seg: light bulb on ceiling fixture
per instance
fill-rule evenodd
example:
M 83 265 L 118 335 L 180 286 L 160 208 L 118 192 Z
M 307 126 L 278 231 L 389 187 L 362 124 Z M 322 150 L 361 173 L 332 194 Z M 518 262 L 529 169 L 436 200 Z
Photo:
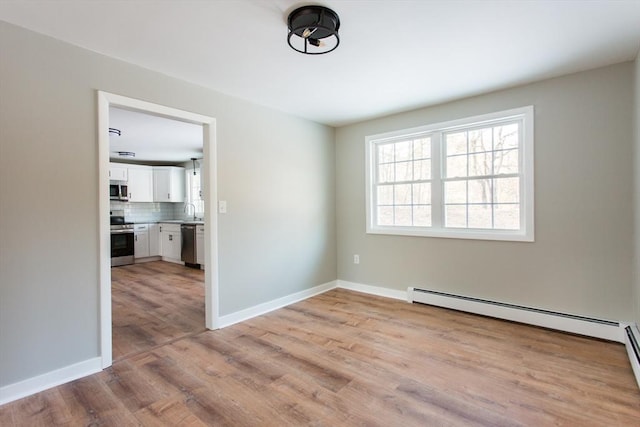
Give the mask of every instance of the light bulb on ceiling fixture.
M 303 31 L 302 36 L 304 38 L 309 38 L 313 33 L 317 31 L 318 28 L 317 27 L 312 29 L 311 28 L 307 28 Z

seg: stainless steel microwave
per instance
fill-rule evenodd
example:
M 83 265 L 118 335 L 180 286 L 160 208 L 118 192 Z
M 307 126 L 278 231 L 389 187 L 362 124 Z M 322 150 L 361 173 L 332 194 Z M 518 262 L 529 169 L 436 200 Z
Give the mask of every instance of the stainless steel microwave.
M 128 201 L 128 187 L 126 181 L 110 181 L 110 200 Z

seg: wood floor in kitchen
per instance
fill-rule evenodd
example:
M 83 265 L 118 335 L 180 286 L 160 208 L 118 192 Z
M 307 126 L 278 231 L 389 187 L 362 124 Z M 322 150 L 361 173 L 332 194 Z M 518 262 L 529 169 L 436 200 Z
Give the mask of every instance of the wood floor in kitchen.
M 204 271 L 190 268 L 177 264 L 161 261 L 150 262 L 112 268 L 112 335 L 113 357 L 114 361 L 154 348 L 180 338 L 205 330 Z
M 302 426 L 550 426 L 640 426 L 640 395 L 623 345 L 433 307 L 376 297 L 338 289 L 218 331 L 203 331 L 120 359 L 105 371 L 0 407 L 0 425 L 41 426 L 65 425 L 74 426 Z M 164 292 L 153 290 L 149 298 L 151 306 Z

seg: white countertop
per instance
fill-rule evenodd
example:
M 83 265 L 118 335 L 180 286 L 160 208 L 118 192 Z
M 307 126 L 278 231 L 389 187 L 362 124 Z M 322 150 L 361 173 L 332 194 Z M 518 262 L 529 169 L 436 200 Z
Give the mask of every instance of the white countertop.
M 197 221 L 191 220 L 187 220 L 178 219 L 174 220 L 161 220 L 156 222 L 160 223 L 164 223 L 183 224 L 193 224 L 204 225 L 204 221 L 200 220 L 195 220 Z

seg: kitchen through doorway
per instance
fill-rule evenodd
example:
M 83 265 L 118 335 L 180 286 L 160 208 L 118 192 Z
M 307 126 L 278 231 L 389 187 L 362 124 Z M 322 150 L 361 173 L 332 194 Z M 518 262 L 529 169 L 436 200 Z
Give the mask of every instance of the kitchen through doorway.
M 103 368 L 110 366 L 112 362 L 204 330 L 215 329 L 218 321 L 217 276 L 217 215 L 211 208 L 217 206 L 217 192 L 215 150 L 215 119 L 208 117 L 99 91 L 100 215 L 100 284 L 101 352 Z M 117 233 L 131 234 L 132 260 L 120 255 L 112 268 L 111 251 L 114 216 L 119 216 Z M 195 234 L 186 244 L 181 239 L 181 226 L 200 231 L 196 238 Z M 193 246 L 185 255 L 181 248 Z

